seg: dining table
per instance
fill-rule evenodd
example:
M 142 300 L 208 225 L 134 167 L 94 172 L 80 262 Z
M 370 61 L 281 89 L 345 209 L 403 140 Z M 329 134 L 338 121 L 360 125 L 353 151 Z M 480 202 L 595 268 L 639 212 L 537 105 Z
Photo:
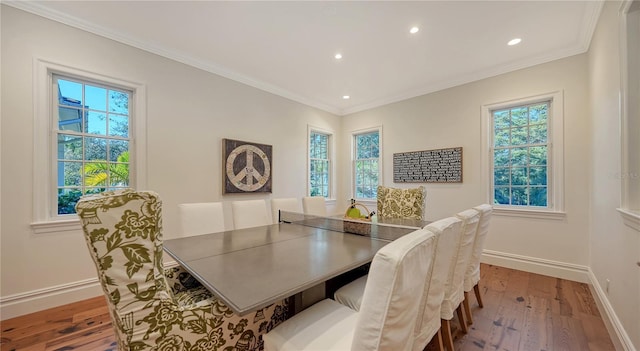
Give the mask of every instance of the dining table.
M 397 238 L 423 227 L 428 222 L 420 221 L 362 221 L 331 217 L 320 217 L 294 213 L 281 214 L 280 222 L 275 224 L 165 240 L 163 248 L 172 258 L 238 315 L 244 315 L 289 297 L 299 300 L 304 291 L 371 262 L 378 250 Z M 294 309 L 300 309 L 301 302 L 293 302 Z

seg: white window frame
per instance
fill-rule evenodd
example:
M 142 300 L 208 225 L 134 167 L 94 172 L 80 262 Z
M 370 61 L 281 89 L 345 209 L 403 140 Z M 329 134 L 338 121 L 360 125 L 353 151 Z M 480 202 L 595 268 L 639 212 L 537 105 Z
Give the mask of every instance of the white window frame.
M 636 150 L 640 147 L 640 137 L 637 133 L 640 122 L 640 91 L 636 88 L 640 82 L 631 85 L 629 80 L 640 80 L 640 70 L 638 66 L 640 62 L 640 47 L 637 43 L 637 38 L 630 38 L 630 35 L 637 35 L 637 28 L 640 24 L 640 9 L 638 3 L 628 0 L 622 3 L 620 9 L 620 46 L 621 88 L 620 105 L 621 121 L 620 125 L 621 145 L 621 168 L 620 172 L 621 182 L 621 207 L 617 209 L 622 216 L 624 224 L 640 232 L 640 189 L 637 184 L 640 177 L 640 158 Z
M 491 203 L 493 188 L 493 148 L 492 111 L 540 102 L 549 101 L 550 111 L 548 130 L 549 165 L 547 194 L 548 198 L 548 207 L 541 209 L 523 206 L 494 205 L 494 213 L 498 215 L 550 219 L 563 219 L 566 215 L 564 211 L 564 127 L 564 102 L 562 90 L 529 97 L 483 105 L 481 109 L 481 146 L 482 182 L 485 188 L 485 197 L 487 202 Z
M 57 147 L 54 139 L 57 135 L 54 128 L 52 100 L 53 74 L 77 78 L 84 81 L 93 81 L 105 83 L 132 92 L 130 103 L 131 107 L 129 124 L 131 136 L 130 149 L 130 187 L 142 189 L 146 188 L 147 173 L 146 168 L 146 87 L 142 84 L 128 81 L 36 58 L 33 65 L 34 126 L 33 205 L 33 221 L 30 225 L 35 234 L 72 231 L 81 230 L 79 219 L 74 215 L 57 215 L 57 155 L 54 151 Z
M 383 134 L 382 125 L 365 129 L 355 130 L 351 132 L 351 184 L 352 198 L 360 202 L 371 203 L 377 201 L 377 198 L 356 198 L 356 148 L 357 146 L 355 140 L 356 136 L 373 132 L 378 132 L 379 139 L 378 176 L 378 185 L 384 184 L 383 181 Z
M 329 193 L 326 199 L 333 199 L 335 193 L 334 186 L 335 180 L 334 168 L 333 166 L 335 157 L 334 150 L 335 150 L 334 143 L 334 132 L 310 125 L 308 125 L 307 130 L 307 178 L 306 176 L 307 183 L 307 187 L 306 192 L 307 196 L 310 196 L 311 188 L 310 180 L 311 168 L 311 158 L 310 154 L 311 144 L 311 134 L 316 133 L 326 135 L 328 136 L 328 158 L 329 168 L 328 191 Z

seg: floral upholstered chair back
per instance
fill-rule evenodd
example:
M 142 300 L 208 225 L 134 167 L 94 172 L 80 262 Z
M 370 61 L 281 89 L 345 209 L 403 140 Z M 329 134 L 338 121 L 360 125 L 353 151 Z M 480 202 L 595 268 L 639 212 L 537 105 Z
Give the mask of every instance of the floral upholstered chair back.
M 131 190 L 115 191 L 83 197 L 75 207 L 79 215 L 92 258 L 96 265 L 101 284 L 108 301 L 113 320 L 120 339 L 128 339 L 134 328 L 134 323 L 140 323 L 142 318 L 155 299 L 171 299 L 170 291 L 166 287 L 162 262 L 161 213 L 161 202 L 154 192 L 136 192 Z
M 410 189 L 399 189 L 382 186 L 378 186 L 377 191 L 377 206 L 378 216 L 382 218 L 390 218 L 413 219 L 420 220 L 424 219 L 425 190 L 422 186 Z
M 252 314 L 241 316 L 234 313 L 180 266 L 164 270 L 162 260 L 163 250 L 161 216 L 161 201 L 156 193 L 121 190 L 82 197 L 76 207 L 91 256 L 96 266 L 99 279 L 107 299 L 119 349 L 124 351 L 137 350 L 170 351 L 241 350 L 254 351 L 263 349 L 263 335 L 287 318 L 287 299 L 257 310 Z

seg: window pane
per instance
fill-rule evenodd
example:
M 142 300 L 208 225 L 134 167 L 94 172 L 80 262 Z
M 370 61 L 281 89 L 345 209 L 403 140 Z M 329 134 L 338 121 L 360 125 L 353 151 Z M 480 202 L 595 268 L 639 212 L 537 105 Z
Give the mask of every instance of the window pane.
M 109 168 L 109 177 L 111 186 L 127 186 L 129 183 L 129 163 L 118 163 L 116 164 L 111 164 Z
M 90 160 L 107 160 L 106 143 L 107 139 L 101 138 L 85 137 L 85 159 Z
M 509 185 L 510 183 L 510 175 L 509 168 L 496 168 L 494 171 L 494 185 Z
M 526 126 L 528 123 L 528 108 L 526 107 L 522 107 L 518 108 L 515 108 L 511 110 L 511 121 L 514 127 L 515 126 Z
M 129 113 L 129 95 L 122 92 L 117 91 L 109 90 L 109 112 L 111 112 L 128 115 Z
M 516 165 L 527 165 L 528 163 L 528 148 L 524 147 L 525 148 L 512 148 L 511 151 L 511 164 L 515 166 Z
M 120 140 L 109 140 L 109 161 L 116 162 L 129 162 L 129 142 Z M 126 158 L 126 161 L 118 160 L 123 157 Z
M 530 142 L 531 144 L 535 144 L 546 143 L 548 138 L 547 133 L 547 125 L 545 124 L 541 124 L 539 125 L 535 125 L 530 127 Z
M 547 199 L 547 188 L 545 187 L 532 187 L 531 189 L 530 206 L 540 206 L 544 207 L 548 206 Z
M 58 164 L 58 186 L 80 186 L 82 181 L 81 176 L 82 162 L 64 162 L 60 161 Z
M 495 166 L 509 166 L 510 164 L 510 150 L 508 149 L 498 149 L 494 150 L 494 162 Z
M 547 163 L 547 147 L 545 146 L 539 146 L 535 147 L 531 147 L 529 148 L 530 152 L 529 154 L 530 158 L 530 164 L 533 165 L 546 165 Z
M 87 85 L 85 88 L 86 108 L 93 110 L 102 111 L 106 112 L 107 96 L 107 90 L 103 88 Z
M 510 198 L 509 187 L 495 187 L 494 194 L 494 204 L 501 204 L 506 205 L 510 204 Z
M 527 187 L 514 187 L 512 188 L 511 199 L 511 204 L 514 205 L 524 206 L 528 205 Z
M 529 181 L 531 185 L 547 185 L 547 168 L 548 167 L 545 166 L 541 167 L 531 167 L 530 170 L 530 176 Z
M 66 188 L 64 189 L 58 189 L 58 208 L 57 213 L 61 215 L 64 214 L 75 214 L 75 206 L 77 202 L 82 195 L 82 191 L 78 188 L 74 188 L 70 189 Z
M 107 125 L 106 116 L 104 113 L 96 112 L 87 112 L 87 121 L 85 127 L 85 132 L 87 133 L 101 135 L 106 135 L 106 127 Z
M 494 142 L 494 146 L 498 147 L 501 146 L 506 146 L 510 145 L 510 129 L 499 129 L 495 131 Z
M 82 160 L 83 154 L 82 141 L 82 137 L 78 136 L 69 135 L 63 134 L 58 134 L 58 159 L 69 160 Z
M 65 105 L 72 104 L 76 106 L 82 106 L 82 84 L 62 79 L 58 79 L 59 103 Z
M 547 124 L 548 116 L 548 109 L 549 105 L 547 103 L 543 103 L 543 104 L 534 105 L 530 107 L 530 124 Z
M 129 120 L 128 116 L 113 114 L 109 114 L 109 135 L 114 136 L 129 137 Z
M 511 144 L 514 145 L 523 145 L 528 143 L 528 127 L 520 127 L 516 128 L 511 129 Z
M 514 185 L 527 185 L 528 183 L 527 172 L 527 168 L 523 167 L 515 167 L 511 169 L 511 184 Z
M 77 132 L 81 132 L 82 128 L 82 110 L 76 108 L 68 107 L 64 107 L 60 106 L 58 109 L 58 128 L 61 130 L 65 130 Z
M 509 110 L 501 110 L 503 111 L 498 111 L 494 112 L 494 127 L 497 129 L 502 129 L 511 127 L 510 120 Z

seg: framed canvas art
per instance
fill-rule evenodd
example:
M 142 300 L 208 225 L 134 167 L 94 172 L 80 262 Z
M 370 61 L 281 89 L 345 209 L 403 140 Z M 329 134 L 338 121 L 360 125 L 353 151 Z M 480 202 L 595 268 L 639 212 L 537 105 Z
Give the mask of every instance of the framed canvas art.
M 223 139 L 223 193 L 257 193 L 262 192 L 271 193 L 272 189 L 272 146 L 268 145 L 236 140 L 230 139 Z

